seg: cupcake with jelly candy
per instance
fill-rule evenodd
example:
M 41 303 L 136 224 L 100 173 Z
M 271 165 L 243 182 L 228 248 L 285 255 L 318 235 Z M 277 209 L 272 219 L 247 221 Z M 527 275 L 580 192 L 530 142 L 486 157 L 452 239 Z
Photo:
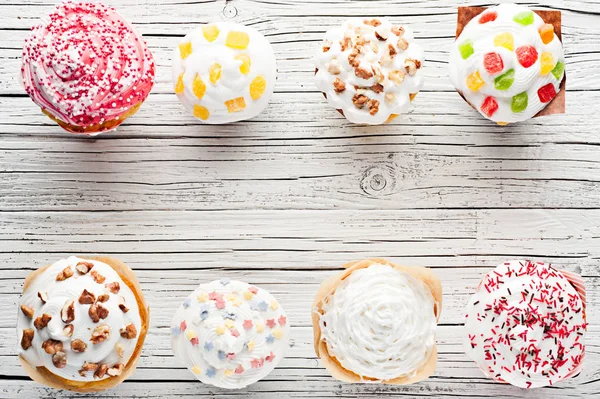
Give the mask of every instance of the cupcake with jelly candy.
M 155 66 L 152 55 L 141 35 L 112 8 L 99 3 L 66 1 L 62 3 L 41 23 L 33 27 L 31 33 L 24 46 L 21 73 L 26 91 L 43 112 L 66 130 L 73 133 L 96 134 L 114 129 L 136 112 L 147 97 L 154 83 Z
M 554 385 L 579 373 L 582 368 L 585 351 L 585 335 L 587 330 L 585 291 L 581 277 L 572 273 L 559 270 L 547 263 L 524 261 L 510 261 L 502 264 L 486 275 L 468 303 L 464 335 L 464 344 L 467 355 L 475 361 L 485 375 L 499 382 L 508 383 L 523 388 L 535 388 Z
M 329 30 L 316 59 L 316 84 L 329 103 L 352 123 L 376 125 L 388 122 L 411 109 L 411 102 L 422 87 L 424 81 L 422 68 L 424 57 L 423 51 L 413 37 L 412 31 L 407 27 L 393 24 L 385 18 L 365 19 L 355 18 L 347 21 L 340 27 Z
M 459 35 L 451 50 L 450 63 L 450 78 L 456 89 L 466 101 L 486 118 L 503 125 L 527 120 L 537 115 L 564 112 L 564 96 L 557 102 L 553 101 L 561 90 L 565 75 L 565 62 L 562 44 L 560 38 L 560 13 L 553 11 L 534 11 L 516 4 L 503 4 L 493 8 L 467 7 L 459 9 Z M 473 18 L 465 24 L 467 17 Z
M 171 333 L 173 350 L 176 358 L 192 372 L 200 382 L 228 389 L 240 389 L 265 378 L 280 362 L 288 345 L 290 327 L 285 312 L 276 299 L 268 292 L 255 286 L 238 281 L 224 279 L 201 285 L 186 298 L 173 317 Z
M 346 265 L 343 272 L 333 276 L 322 283 L 314 302 L 312 317 L 316 353 L 332 376 L 341 381 L 355 383 L 380 383 L 398 385 L 411 384 L 427 378 L 435 371 L 437 361 L 436 338 L 436 328 L 442 305 L 442 288 L 439 280 L 430 269 L 419 267 L 403 267 L 381 259 L 370 259 Z
M 19 302 L 17 326 L 19 359 L 27 374 L 35 381 L 53 388 L 82 392 L 93 392 L 115 387 L 133 373 L 139 359 L 149 323 L 149 311 L 133 271 L 120 261 L 110 258 L 81 258 L 73 256 L 32 272 L 25 281 L 23 294 Z
M 202 122 L 209 124 L 224 124 L 253 118 L 265 109 L 273 93 L 276 79 L 276 62 L 271 44 L 262 34 L 253 28 L 229 22 L 218 22 L 202 26 L 184 37 L 174 51 L 172 67 L 174 90 L 184 107 Z

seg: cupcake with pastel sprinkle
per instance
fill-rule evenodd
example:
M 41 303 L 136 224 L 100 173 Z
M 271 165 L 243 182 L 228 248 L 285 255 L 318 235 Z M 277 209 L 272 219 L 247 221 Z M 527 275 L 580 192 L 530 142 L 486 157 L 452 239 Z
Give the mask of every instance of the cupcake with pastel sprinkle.
M 239 389 L 254 383 L 267 376 L 277 365 L 282 358 L 288 345 L 289 325 L 286 314 L 275 298 L 265 290 L 242 282 L 224 279 L 202 285 L 187 297 L 173 318 L 171 333 L 174 354 L 201 382 L 228 389 Z

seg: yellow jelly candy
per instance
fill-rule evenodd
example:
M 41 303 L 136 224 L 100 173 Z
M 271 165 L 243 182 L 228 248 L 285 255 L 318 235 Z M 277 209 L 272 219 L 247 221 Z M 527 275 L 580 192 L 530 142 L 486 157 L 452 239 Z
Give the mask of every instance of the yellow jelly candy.
M 264 331 L 264 324 L 262 323 L 256 323 L 256 327 L 255 325 L 257 332 L 259 332 L 260 333 Z
M 250 71 L 251 61 L 250 57 L 246 54 L 240 54 L 234 57 L 235 60 L 243 61 L 239 68 L 241 73 L 245 75 L 249 73 Z
M 544 44 L 547 44 L 551 42 L 554 38 L 554 26 L 551 24 L 544 24 L 539 30 L 539 34 Z
M 193 91 L 197 98 L 201 100 L 204 95 L 206 90 L 206 86 L 198 74 L 197 74 L 194 80 L 192 85 Z
M 274 329 L 272 333 L 275 338 L 280 339 L 282 338 L 283 334 L 282 330 L 280 329 Z
M 226 46 L 235 49 L 243 50 L 248 47 L 249 41 L 249 36 L 247 33 L 238 31 L 230 31 L 227 36 L 226 42 Z
M 236 297 L 237 296 L 233 293 L 229 293 L 225 295 L 225 299 L 229 301 L 233 301 Z
M 253 342 L 252 340 L 247 343 L 247 345 L 248 351 L 251 352 L 254 350 L 255 346 L 254 340 Z
M 277 310 L 279 306 L 277 302 L 276 301 L 272 301 L 270 307 L 272 308 L 270 309 Z
M 182 94 L 185 88 L 183 80 L 183 74 L 182 72 L 179 76 L 175 86 L 175 93 L 178 94 Z
M 241 111 L 245 109 L 246 107 L 244 97 L 238 97 L 224 102 L 227 108 L 229 113 L 232 113 Z
M 475 72 L 468 76 L 467 79 L 467 85 L 469 89 L 475 92 L 477 92 L 485 83 L 483 79 L 481 77 L 479 71 L 475 71 Z
M 206 120 L 209 118 L 210 114 L 207 108 L 203 106 L 199 105 L 195 105 L 194 108 L 194 116 L 202 120 Z
M 199 303 L 207 302 L 208 298 L 208 296 L 205 292 L 201 292 L 198 296 L 197 298 Z
M 251 300 L 254 294 L 250 291 L 245 291 L 244 294 L 244 298 L 249 301 L 250 300 Z
M 184 59 L 188 57 L 192 52 L 192 43 L 190 42 L 187 42 L 179 44 L 179 47 L 181 59 Z
M 192 372 L 195 374 L 199 375 L 201 374 L 201 370 L 199 366 L 195 365 L 194 367 L 193 365 Z
M 230 329 L 234 328 L 235 326 L 235 325 L 233 321 L 228 319 L 228 320 L 225 321 L 225 325 Z
M 548 52 L 543 52 L 540 58 L 541 69 L 540 73 L 542 74 L 540 75 L 545 75 L 549 73 L 553 70 L 555 66 L 555 62 L 552 53 Z
M 218 335 L 223 335 L 225 332 L 226 331 L 224 326 L 217 326 L 215 330 Z
M 222 68 L 220 64 L 216 63 L 215 63 L 210 67 L 209 72 L 209 78 L 212 84 L 216 84 L 217 82 L 221 77 Z
M 514 49 L 514 38 L 512 34 L 508 32 L 503 33 L 499 34 L 494 38 L 494 44 L 495 46 L 504 47 L 508 49 L 509 51 L 513 51 Z
M 192 339 L 197 337 L 197 335 L 195 331 L 193 330 L 187 330 L 186 333 L 187 338 L 191 340 Z
M 265 77 L 261 75 L 259 75 L 251 82 L 250 87 L 250 94 L 253 100 L 256 100 L 260 98 L 264 93 L 266 89 L 266 85 L 267 83 Z
M 220 32 L 218 27 L 215 25 L 204 25 L 202 28 L 203 34 L 205 38 L 208 42 L 213 42 L 218 36 Z
M 225 369 L 224 371 L 224 375 L 228 377 L 232 376 L 234 371 L 230 369 Z

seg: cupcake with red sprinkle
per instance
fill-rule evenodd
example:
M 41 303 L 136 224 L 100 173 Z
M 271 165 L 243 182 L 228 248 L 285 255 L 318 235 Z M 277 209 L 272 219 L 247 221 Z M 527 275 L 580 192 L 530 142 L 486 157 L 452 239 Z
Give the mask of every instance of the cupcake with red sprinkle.
M 464 340 L 467 355 L 474 360 L 487 376 L 499 382 L 508 383 L 523 388 L 535 388 L 553 385 L 580 373 L 585 352 L 585 335 L 587 327 L 585 304 L 585 290 L 581 277 L 572 273 L 561 271 L 546 263 L 525 261 L 511 261 L 501 265 L 486 275 L 468 304 Z
M 94 134 L 114 129 L 139 109 L 154 84 L 155 66 L 152 54 L 140 34 L 112 8 L 99 3 L 69 1 L 59 4 L 51 14 L 38 25 L 34 26 L 24 45 L 21 74 L 26 91 L 42 111 L 66 130 L 73 133 Z

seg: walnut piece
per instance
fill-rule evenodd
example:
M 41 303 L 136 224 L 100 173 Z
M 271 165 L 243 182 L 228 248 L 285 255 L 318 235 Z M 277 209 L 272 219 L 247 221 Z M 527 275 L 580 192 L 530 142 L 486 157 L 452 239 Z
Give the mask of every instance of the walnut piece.
M 125 304 L 125 298 L 121 296 L 119 299 L 119 305 L 118 305 L 120 309 L 121 309 L 123 313 L 127 313 L 129 310 L 129 309 Z
M 384 90 L 384 86 L 378 83 L 376 84 L 371 86 L 371 90 L 378 94 L 383 92 Z
M 403 70 L 394 70 L 389 73 L 388 78 L 389 80 L 393 82 L 397 85 L 401 85 L 407 73 Z
M 103 342 L 110 337 L 110 327 L 107 325 L 100 325 L 95 328 L 92 334 L 90 341 L 95 345 Z
M 43 303 L 45 304 L 48 300 L 48 296 L 46 292 L 38 292 L 38 296 L 42 302 Z
M 71 337 L 73 334 L 74 328 L 73 324 L 68 324 L 64 327 L 63 331 L 63 335 L 64 335 L 67 337 Z
M 104 283 L 105 279 L 106 278 L 97 272 L 98 271 L 92 270 L 91 273 L 92 278 L 93 278 L 96 283 L 100 284 Z
M 66 353 L 61 351 L 55 353 L 52 357 L 52 361 L 55 367 L 58 368 L 63 368 L 66 366 L 67 362 Z
M 23 350 L 26 350 L 32 346 L 32 342 L 34 337 L 34 330 L 32 329 L 27 329 L 23 330 L 23 333 L 21 341 L 21 346 Z
M 341 73 L 341 66 L 337 60 L 335 58 L 328 63 L 326 65 L 327 70 L 330 74 L 335 75 L 337 75 Z
M 109 294 L 102 294 L 98 296 L 97 301 L 101 303 L 107 302 L 108 301 L 110 297 Z
M 25 305 L 21 305 L 20 308 L 23 314 L 27 317 L 31 319 L 34 315 L 34 309 L 30 307 Z
M 326 40 L 323 43 L 323 48 L 322 46 L 323 52 L 328 52 L 330 50 L 331 46 L 331 42 L 330 42 Z
M 370 115 L 374 116 L 379 110 L 379 101 L 375 99 L 372 99 L 368 101 L 367 105 L 369 109 L 370 113 Z
M 76 339 L 71 342 L 71 349 L 75 352 L 85 352 L 87 345 L 86 343 L 79 339 Z
M 342 41 L 340 41 L 340 44 L 342 52 L 347 50 L 347 49 L 351 47 L 351 38 L 347 36 L 346 35 Z
M 107 374 L 110 376 L 117 376 L 121 375 L 121 374 L 124 369 L 124 365 L 119 363 L 112 367 L 107 370 Z
M 369 79 L 373 77 L 374 76 L 373 72 L 359 67 L 360 68 L 355 68 L 355 75 L 360 78 L 365 79 Z
M 53 317 L 45 313 L 40 317 L 38 317 L 34 320 L 34 324 L 35 328 L 39 330 L 45 328 L 51 320 L 52 318 Z
M 391 32 L 395 35 L 401 37 L 404 35 L 405 29 L 402 27 L 396 26 L 394 26 L 391 28 Z
M 358 93 L 354 95 L 352 101 L 355 106 L 360 109 L 364 107 L 368 100 L 368 97 L 362 94 L 358 94 Z
M 386 101 L 388 102 L 392 102 L 396 100 L 396 96 L 392 93 L 386 93 L 385 98 Z
M 333 83 L 334 89 L 336 93 L 340 93 L 346 90 L 346 85 L 341 79 L 337 78 L 336 79 Z
M 372 19 L 370 20 L 366 19 L 362 22 L 366 25 L 373 26 L 373 27 L 377 27 L 382 24 L 381 23 L 380 20 L 376 19 Z
M 63 344 L 61 341 L 50 339 L 48 339 L 42 343 L 42 349 L 48 354 L 54 355 L 55 354 L 62 351 L 63 349 Z
M 68 266 L 60 272 L 58 274 L 56 277 L 56 281 L 63 281 L 72 276 L 73 276 L 73 271 L 71 267 L 72 266 Z
M 93 267 L 94 266 L 93 263 L 84 261 L 82 261 L 78 263 L 75 268 L 81 274 L 87 274 Z
M 392 59 L 397 55 L 397 51 L 395 47 L 391 44 L 388 44 L 388 50 L 390 58 Z
M 419 69 L 421 65 L 420 61 L 408 58 L 407 58 L 404 65 L 407 72 L 410 76 L 414 76 L 416 73 L 417 69 Z
M 125 350 L 124 346 L 122 344 L 118 343 L 116 343 L 114 348 L 119 358 L 123 358 Z
M 84 289 L 78 300 L 80 304 L 93 304 L 96 300 L 95 295 L 87 290 L 88 289 Z
M 133 323 L 132 323 L 123 328 L 120 329 L 120 333 L 121 337 L 128 339 L 133 339 L 137 336 L 137 332 L 136 328 Z
M 79 373 L 82 377 L 86 377 L 86 373 L 91 371 L 95 371 L 98 370 L 99 365 L 96 363 L 92 363 L 84 362 L 83 366 L 82 367 L 79 371 Z
M 118 294 L 120 290 L 120 286 L 119 282 L 111 282 L 113 283 L 109 283 L 105 284 L 105 286 L 110 292 L 114 294 Z
M 409 45 L 408 41 L 404 38 L 400 38 L 397 43 L 397 47 L 403 50 L 407 50 L 409 46 Z
M 360 62 L 358 59 L 359 53 L 360 55 L 360 48 L 356 47 L 355 47 L 348 56 L 348 61 L 350 65 L 354 68 L 356 68 L 360 66 Z
M 61 318 L 64 323 L 70 323 L 74 321 L 75 317 L 74 304 L 74 300 L 68 299 L 65 303 L 61 311 Z
M 90 307 L 88 311 L 88 314 L 94 323 L 98 323 L 100 319 L 105 319 L 108 315 L 109 313 L 108 309 L 104 308 L 101 304 L 97 303 L 93 303 Z
M 102 378 L 105 376 L 108 369 L 108 366 L 105 364 L 103 364 L 99 366 L 94 374 L 94 377 L 97 378 Z
M 378 40 L 382 41 L 386 41 L 388 38 L 388 32 L 382 27 L 378 27 L 375 31 L 375 36 Z

